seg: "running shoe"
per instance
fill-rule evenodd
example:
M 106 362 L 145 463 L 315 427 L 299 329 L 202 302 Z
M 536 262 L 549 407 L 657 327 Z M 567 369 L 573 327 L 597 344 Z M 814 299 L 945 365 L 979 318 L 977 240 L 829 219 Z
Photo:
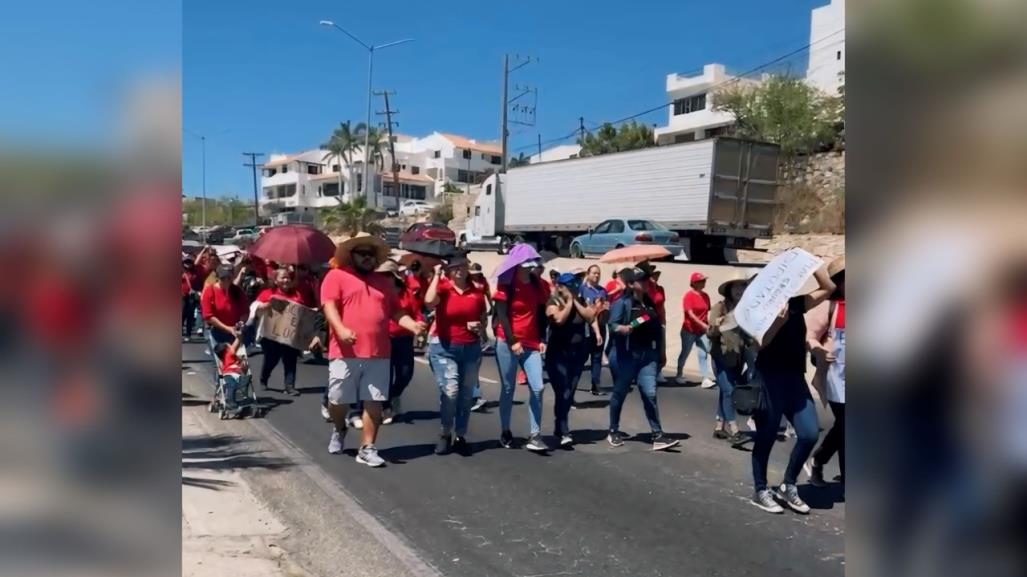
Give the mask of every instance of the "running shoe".
M 568 447 L 573 445 L 574 441 L 573 437 L 568 433 L 562 435 L 559 442 L 561 447 Z
M 606 392 L 599 390 L 597 386 L 596 387 L 592 387 L 590 390 L 591 395 L 596 396 L 606 396 L 607 394 Z
M 437 455 L 443 455 L 447 454 L 451 451 L 452 445 L 452 437 L 448 434 L 442 434 L 439 438 L 435 447 L 434 452 Z
M 711 379 L 707 378 L 704 378 L 701 384 L 701 388 L 708 389 L 716 387 L 716 382 Z
M 671 439 L 660 433 L 654 433 L 652 439 L 653 451 L 660 451 L 669 449 L 679 444 L 679 440 Z
M 747 443 L 751 440 L 750 436 L 745 434 L 740 431 L 738 431 L 727 438 L 727 440 L 732 447 L 736 448 L 741 446 Z
M 333 430 L 328 450 L 332 454 L 338 454 L 342 453 L 346 431 Z
M 300 396 L 300 394 L 298 390 L 294 387 L 287 387 L 285 391 L 286 395 L 295 397 Z
M 716 439 L 724 440 L 729 437 L 728 433 L 722 429 L 715 429 L 712 436 Z
M 816 487 L 826 487 L 829 485 L 823 476 L 823 466 L 811 462 L 807 464 L 809 480 L 812 485 Z
M 479 412 L 487 406 L 488 401 L 484 397 L 480 397 L 475 399 L 472 405 L 471 410 L 473 412 Z
M 525 448 L 530 451 L 537 452 L 546 452 L 552 450 L 546 443 L 540 434 L 536 433 L 530 437 L 528 442 Z
M 394 418 L 394 414 L 392 409 L 387 408 L 383 409 L 382 418 L 382 424 L 387 425 L 392 424 Z
M 328 407 L 325 405 L 321 405 L 321 415 L 323 419 L 327 422 L 331 422 L 331 415 L 330 415 Z
M 615 447 L 619 447 L 623 445 L 626 437 L 624 434 L 619 431 L 611 431 L 608 435 L 607 440 L 610 445 Z
M 356 462 L 372 467 L 380 467 L 385 464 L 385 460 L 380 457 L 376 448 L 375 448 L 373 444 L 361 447 L 356 457 Z
M 503 448 L 512 448 L 514 440 L 512 433 L 508 430 L 504 430 L 501 435 L 500 443 Z
M 753 497 L 750 502 L 761 509 L 770 513 L 777 514 L 781 514 L 785 511 L 775 500 L 772 492 L 768 489 L 763 489 L 765 490 L 758 491 Z
M 362 430 L 363 424 L 362 417 L 359 415 L 354 415 L 348 418 L 348 422 L 349 426 L 353 428 L 358 430 Z
M 452 450 L 458 454 L 466 456 L 470 454 L 470 448 L 465 438 L 461 436 L 454 437 L 454 440 L 452 446 Z
M 683 386 L 687 384 L 687 380 L 682 376 L 677 376 L 674 380 L 676 384 Z
M 799 496 L 796 485 L 792 484 L 789 485 L 783 484 L 774 489 L 774 495 L 777 499 L 785 504 L 790 508 L 798 513 L 805 514 L 809 513 L 810 508 Z

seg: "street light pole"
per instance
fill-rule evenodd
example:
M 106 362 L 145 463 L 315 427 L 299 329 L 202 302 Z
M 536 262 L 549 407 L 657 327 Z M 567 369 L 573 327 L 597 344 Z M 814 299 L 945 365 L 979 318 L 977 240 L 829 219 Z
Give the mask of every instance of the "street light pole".
M 205 144 L 206 136 L 201 136 L 202 164 L 202 194 L 203 196 L 201 208 L 202 220 L 201 224 L 203 232 L 201 236 L 204 245 L 206 243 L 207 234 L 206 221 L 206 206 L 207 198 L 205 173 L 206 175 L 206 165 Z
M 381 49 L 413 41 L 415 39 L 409 38 L 378 45 L 369 45 L 358 38 L 332 21 L 326 20 L 321 20 L 320 25 L 337 29 L 368 51 L 367 109 L 366 114 L 364 147 L 363 152 L 364 159 L 363 172 L 363 191 L 366 199 L 369 182 L 369 157 L 370 153 L 369 146 L 369 140 L 371 124 L 371 114 L 373 70 L 373 60 L 375 51 Z M 377 207 L 377 195 L 373 200 L 374 206 Z

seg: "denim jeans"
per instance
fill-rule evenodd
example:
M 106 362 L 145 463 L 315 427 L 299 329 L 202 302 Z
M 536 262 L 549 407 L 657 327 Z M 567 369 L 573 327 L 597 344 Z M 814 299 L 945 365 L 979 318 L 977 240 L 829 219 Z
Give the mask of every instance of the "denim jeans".
M 443 434 L 450 434 L 455 429 L 455 435 L 462 437 L 466 435 L 470 415 L 472 375 L 477 369 L 481 348 L 479 343 L 465 344 L 443 343 L 432 337 L 429 346 L 429 357 L 440 394 L 440 415 Z
M 230 333 L 208 326 L 205 331 L 207 343 L 210 353 L 213 358 L 217 357 L 215 350 L 218 344 L 224 343 L 229 345 L 234 341 L 234 337 Z M 213 378 L 214 386 L 217 387 L 218 377 L 217 363 L 221 361 L 215 361 L 214 365 Z
M 573 401 L 574 392 L 583 370 L 583 363 L 585 355 L 584 342 L 577 346 L 572 346 L 562 349 L 546 351 L 545 368 L 554 391 L 555 398 L 554 407 L 554 431 L 557 436 L 570 433 L 569 414 Z
M 600 334 L 603 339 L 603 345 L 597 345 L 595 339 L 595 335 L 591 334 L 589 335 L 585 350 L 590 359 L 590 369 L 591 385 L 593 389 L 597 388 L 601 382 L 602 362 L 602 358 L 605 350 L 607 337 L 606 324 L 600 324 Z
M 238 376 L 233 374 L 224 376 L 224 390 L 225 408 L 229 410 L 233 410 L 237 408 L 238 404 L 237 396 L 239 389 L 243 388 L 250 378 L 249 374 Z
M 196 317 L 196 310 L 198 303 L 197 297 L 192 293 L 182 296 L 182 318 L 183 330 L 185 331 L 184 336 L 192 338 L 195 327 Z
M 718 386 L 718 392 L 719 396 L 717 413 L 716 415 L 717 419 L 725 423 L 734 422 L 736 418 L 736 412 L 733 403 L 732 395 L 736 385 L 741 384 L 743 378 L 743 374 L 739 369 L 731 370 L 725 369 L 718 366 L 716 374 L 716 382 Z
M 633 381 L 637 382 L 646 417 L 653 433 L 657 434 L 662 432 L 657 405 L 657 395 L 656 378 L 659 368 L 659 352 L 654 350 L 644 350 L 640 351 L 623 351 L 618 355 L 618 359 L 613 390 L 610 400 L 610 431 L 619 431 L 619 423 L 622 407 Z
M 297 363 L 300 351 L 289 346 L 265 338 L 260 341 L 264 358 L 260 374 L 260 383 L 266 388 L 268 384 L 271 374 L 281 360 L 284 367 L 284 390 L 291 390 L 295 388 L 297 369 Z
M 385 402 L 385 408 L 392 409 L 392 400 L 399 398 L 410 383 L 414 375 L 414 336 L 391 337 L 390 374 L 389 401 Z
M 684 365 L 692 349 L 693 345 L 697 345 L 700 371 L 700 379 L 704 379 L 713 373 L 709 372 L 708 362 L 708 358 L 710 350 L 710 342 L 708 338 L 705 334 L 699 335 L 682 330 L 680 334 L 681 340 L 681 350 L 678 357 L 676 376 L 681 378 Z
M 797 436 L 783 479 L 784 484 L 795 484 L 802 467 L 809 457 L 818 439 L 819 431 L 816 409 L 803 374 L 775 373 L 762 373 L 765 407 L 753 413 L 756 426 L 754 445 L 751 458 L 755 491 L 759 491 L 767 488 L 767 470 L 771 451 L 777 439 L 778 429 L 782 416 L 788 419 L 794 427 Z
M 501 380 L 500 411 L 501 431 L 510 430 L 510 425 L 513 401 L 516 384 L 516 375 L 518 367 L 523 368 L 527 377 L 530 391 L 529 408 L 530 433 L 534 435 L 540 433 L 541 426 L 542 403 L 544 388 L 542 369 L 542 360 L 540 351 L 525 349 L 520 356 L 515 356 L 506 342 L 499 339 L 496 344 L 496 357 L 499 375 Z
M 472 399 L 476 399 L 481 398 L 480 381 L 479 377 L 480 373 L 480 369 L 484 355 L 479 355 L 477 365 L 477 369 L 473 372 L 472 379 L 473 384 L 472 389 Z
M 840 471 L 843 478 L 845 473 L 845 403 L 828 402 L 834 417 L 834 423 L 821 444 L 813 454 L 813 461 L 816 465 L 825 466 L 834 455 L 838 453 Z

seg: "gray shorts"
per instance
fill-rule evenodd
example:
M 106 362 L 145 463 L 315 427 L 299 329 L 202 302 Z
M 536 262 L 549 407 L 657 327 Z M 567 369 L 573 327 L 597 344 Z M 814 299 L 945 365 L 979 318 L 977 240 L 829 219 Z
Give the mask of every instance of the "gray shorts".
M 389 397 L 390 369 L 390 359 L 335 359 L 330 361 L 329 366 L 328 400 L 332 405 L 342 405 L 356 403 L 360 401 L 387 401 Z

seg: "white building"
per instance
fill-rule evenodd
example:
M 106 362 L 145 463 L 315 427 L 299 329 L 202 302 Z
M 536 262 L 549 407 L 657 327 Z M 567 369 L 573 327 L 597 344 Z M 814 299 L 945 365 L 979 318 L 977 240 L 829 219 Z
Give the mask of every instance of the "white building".
M 472 185 L 478 185 L 501 165 L 500 147 L 494 143 L 477 141 L 456 135 L 437 133 L 418 138 L 402 135 L 394 135 L 395 162 L 400 168 L 395 178 L 391 170 L 392 163 L 388 142 L 381 142 L 382 160 L 376 163 L 370 175 L 369 202 L 381 208 L 395 208 L 404 199 L 433 200 L 450 185 L 461 191 Z M 305 212 L 338 205 L 339 201 L 348 201 L 361 191 L 363 175 L 362 151 L 359 147 L 352 155 L 353 163 L 348 163 L 321 150 L 313 150 L 291 155 L 272 155 L 262 167 L 262 190 L 260 205 L 262 214 L 269 215 L 281 212 Z M 400 182 L 398 197 L 394 184 L 396 177 Z
M 571 145 L 562 145 L 543 150 L 540 154 L 536 153 L 529 158 L 529 163 L 531 164 L 576 158 L 579 156 L 581 148 L 578 144 Z
M 845 0 L 831 0 L 830 4 L 813 9 L 811 13 L 810 44 L 809 62 L 806 77 L 809 84 L 832 96 L 838 95 L 839 88 L 844 85 L 845 63 Z
M 682 76 L 678 74 L 668 74 L 666 81 L 667 100 L 673 102 L 668 107 L 668 126 L 655 128 L 654 133 L 658 144 L 662 145 L 699 140 L 712 137 L 725 133 L 735 121 L 734 115 L 728 112 L 713 110 L 716 98 L 715 91 L 730 81 L 732 86 L 758 83 L 759 81 L 736 77 L 728 74 L 722 64 L 705 64 L 702 74 L 695 76 Z

